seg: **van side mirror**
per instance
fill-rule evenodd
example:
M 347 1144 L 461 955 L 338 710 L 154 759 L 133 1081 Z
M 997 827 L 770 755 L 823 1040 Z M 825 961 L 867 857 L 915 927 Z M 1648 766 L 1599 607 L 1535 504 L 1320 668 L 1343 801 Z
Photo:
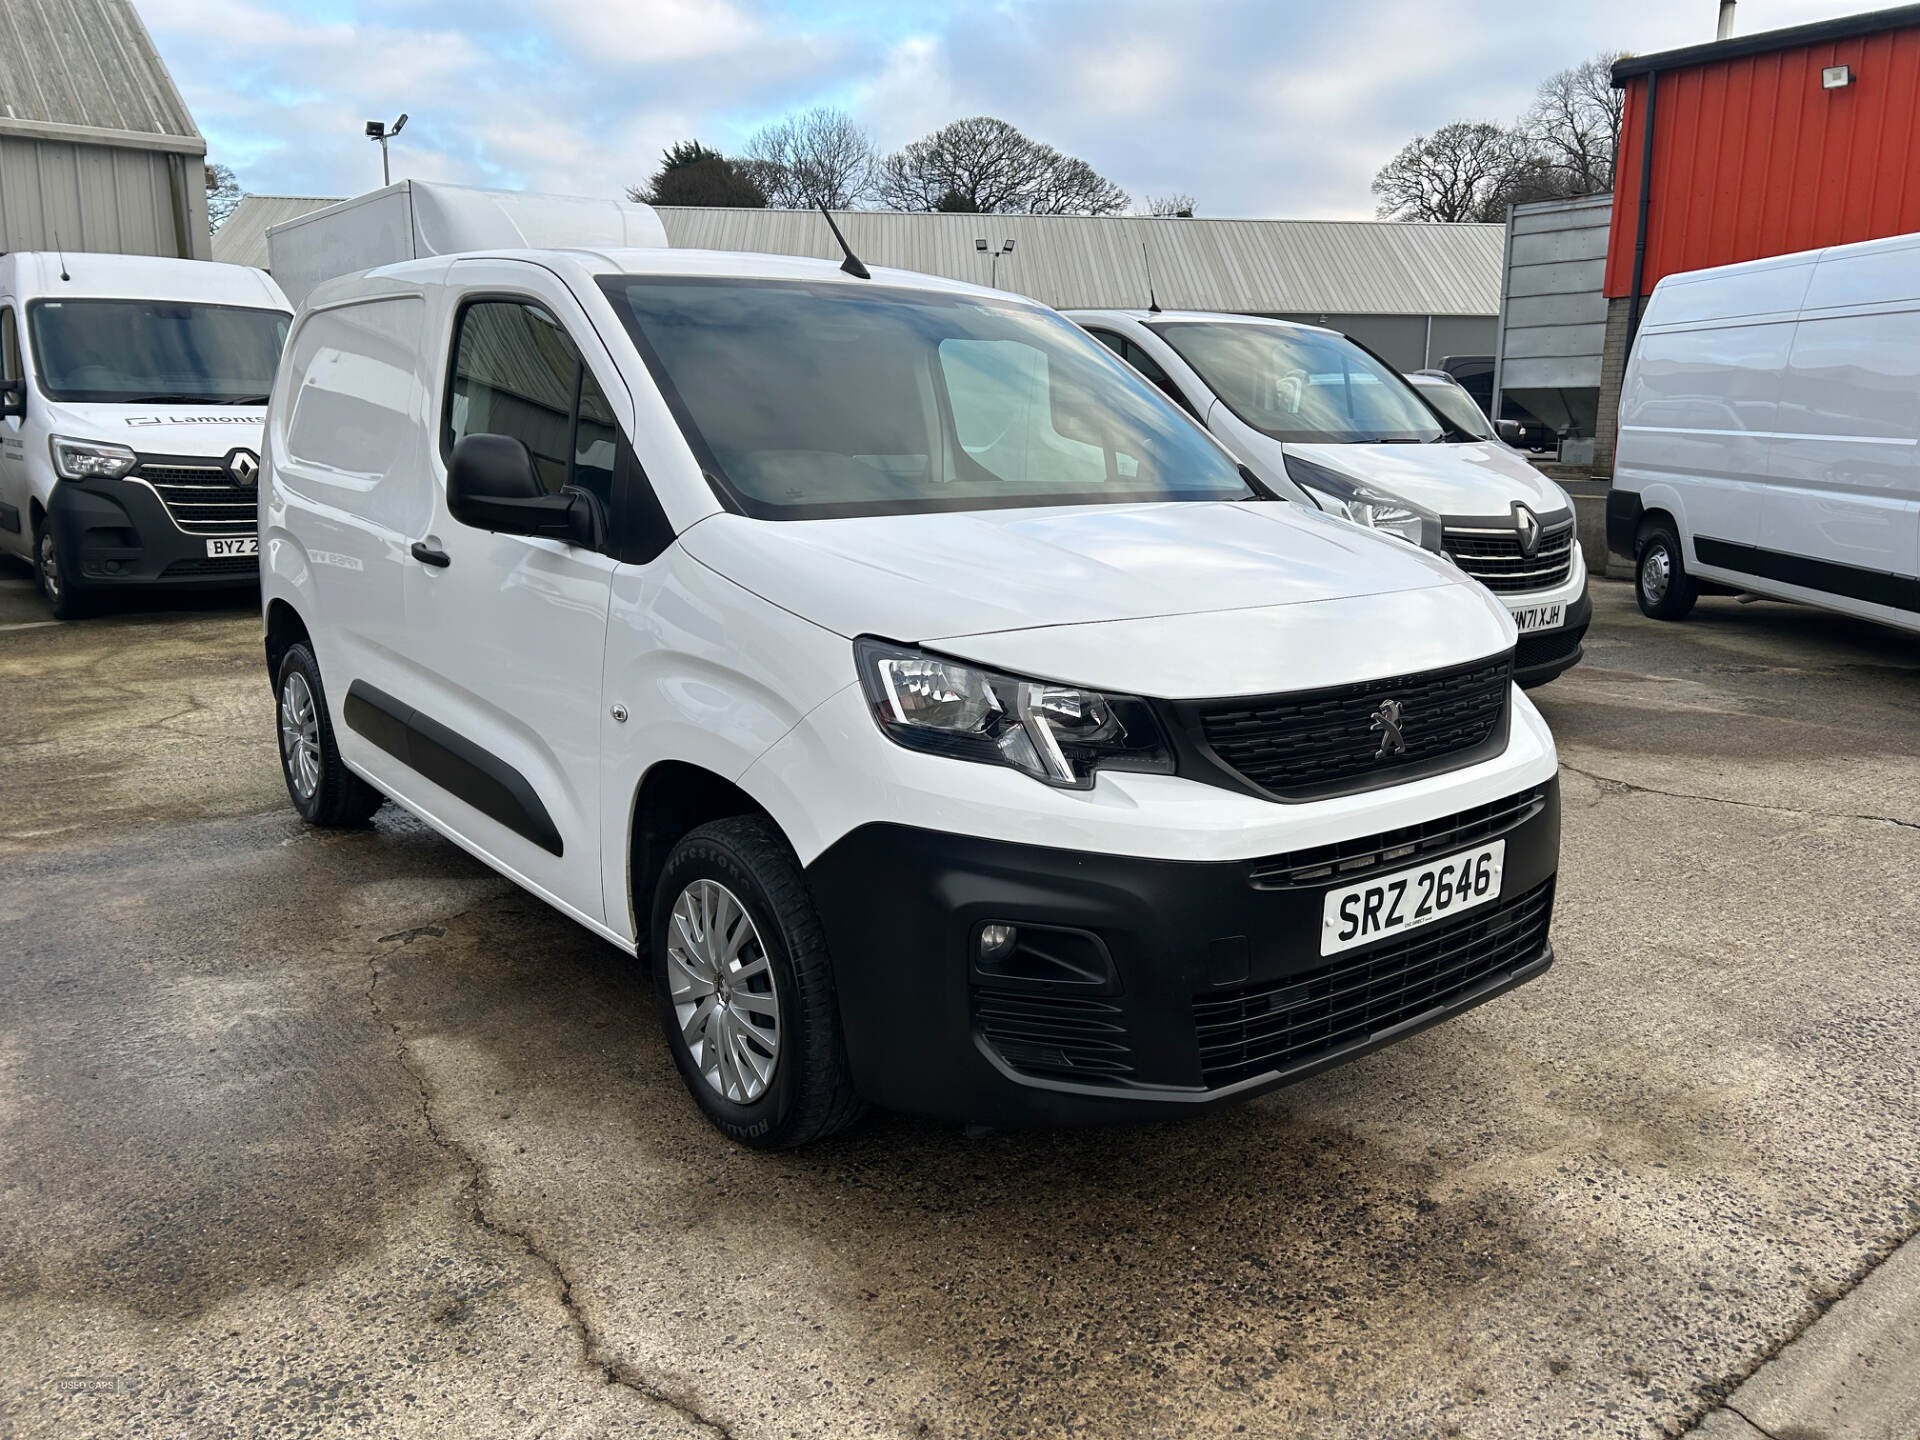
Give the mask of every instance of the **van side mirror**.
M 548 492 L 538 477 L 526 445 L 515 437 L 496 434 L 472 434 L 455 443 L 447 469 L 447 502 L 450 515 L 461 524 L 493 532 L 556 538 L 581 547 L 600 548 L 605 537 L 601 507 L 589 491 L 571 485 L 558 493 Z
M 1501 419 L 1494 422 L 1495 431 L 1500 440 L 1517 448 L 1522 439 L 1522 426 L 1520 422 L 1510 419 Z
M 0 382 L 0 418 L 14 417 L 23 418 L 26 412 L 26 384 L 23 378 Z

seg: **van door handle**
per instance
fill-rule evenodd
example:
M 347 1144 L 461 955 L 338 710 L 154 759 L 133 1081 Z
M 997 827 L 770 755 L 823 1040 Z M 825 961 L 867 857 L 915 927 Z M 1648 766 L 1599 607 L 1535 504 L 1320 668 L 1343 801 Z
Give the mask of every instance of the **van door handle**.
M 424 564 L 437 568 L 447 568 L 451 562 L 450 556 L 442 550 L 429 547 L 425 542 L 417 541 L 412 543 L 410 553 L 414 559 Z

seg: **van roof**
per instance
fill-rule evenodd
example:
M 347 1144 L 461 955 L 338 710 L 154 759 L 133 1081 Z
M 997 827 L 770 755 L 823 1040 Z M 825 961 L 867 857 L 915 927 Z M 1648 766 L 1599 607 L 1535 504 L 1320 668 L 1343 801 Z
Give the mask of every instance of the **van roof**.
M 0 257 L 0 289 L 10 289 L 16 299 L 55 298 L 169 299 L 260 308 L 290 308 L 276 285 L 261 271 L 249 267 L 198 260 L 131 255 L 46 251 L 13 252 Z

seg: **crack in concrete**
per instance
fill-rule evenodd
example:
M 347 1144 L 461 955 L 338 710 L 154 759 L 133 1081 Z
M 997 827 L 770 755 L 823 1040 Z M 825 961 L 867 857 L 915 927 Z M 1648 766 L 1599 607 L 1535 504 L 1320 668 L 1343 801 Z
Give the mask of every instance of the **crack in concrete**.
M 581 1363 L 600 1373 L 606 1385 L 617 1385 L 726 1440 L 735 1440 L 726 1426 L 702 1414 L 694 1404 L 651 1383 L 627 1363 L 606 1356 L 574 1292 L 574 1281 L 558 1259 L 544 1251 L 527 1231 L 494 1218 L 485 1209 L 486 1178 L 479 1160 L 465 1147 L 443 1132 L 434 1113 L 432 1094 L 424 1072 L 412 1062 L 400 1024 L 386 1014 L 375 996 L 381 973 L 377 951 L 368 956 L 369 982 L 365 995 L 370 1010 L 392 1033 L 397 1061 L 413 1081 L 419 1095 L 422 1119 L 431 1140 L 458 1163 L 466 1175 L 465 1186 L 472 1198 L 469 1216 L 476 1228 L 511 1243 L 548 1271 L 557 1287 L 559 1301 L 579 1345 Z M 448 918 L 448 922 L 420 926 L 383 937 L 378 943 L 395 943 L 403 947 L 420 938 L 437 938 L 445 935 L 445 924 L 481 906 L 476 904 Z
M 1730 1403 L 1722 1402 L 1721 1407 L 1744 1422 L 1756 1432 L 1767 1440 L 1777 1440 L 1771 1433 L 1760 1426 L 1750 1417 Z
M 1611 787 L 1621 792 L 1645 794 L 1746 808 L 1758 809 L 1818 818 L 1844 819 L 1887 824 L 1902 828 L 1920 830 L 1920 822 L 1899 819 L 1895 817 L 1808 809 L 1793 806 L 1735 799 L 1726 797 L 1672 791 L 1626 781 L 1587 770 L 1562 760 L 1561 768 L 1584 777 L 1604 787 Z

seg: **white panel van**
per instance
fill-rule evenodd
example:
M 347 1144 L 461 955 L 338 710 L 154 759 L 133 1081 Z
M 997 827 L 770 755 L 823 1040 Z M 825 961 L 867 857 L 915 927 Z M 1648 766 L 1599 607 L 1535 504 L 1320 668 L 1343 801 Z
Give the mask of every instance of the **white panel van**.
M 1656 286 L 1624 377 L 1613 493 L 1608 504 L 1609 547 L 1635 556 L 1639 605 L 1651 617 L 1677 620 L 1688 613 L 1705 586 L 1810 603 L 1909 629 L 1920 629 L 1920 244 L 1918 234 L 1670 276 Z
M 256 484 L 264 409 L 291 318 L 291 308 L 270 277 L 251 267 L 179 259 L 84 253 L 18 252 L 0 257 L 0 550 L 30 560 L 56 619 L 75 618 L 110 595 L 140 588 L 251 583 L 257 576 Z
M 923 276 L 808 259 L 661 249 L 474 254 L 409 261 L 319 286 L 300 310 L 270 406 L 261 513 L 265 637 L 289 796 L 314 825 L 362 823 L 389 798 L 618 947 L 651 956 L 665 1040 L 706 1116 L 748 1146 L 791 1146 L 845 1125 L 865 1103 L 968 1120 L 1058 1122 L 1187 1114 L 1311 1075 L 1495 996 L 1547 969 L 1559 833 L 1556 750 L 1539 713 L 1512 684 L 1516 628 L 1506 608 L 1450 561 L 1272 493 L 1136 373 L 1052 311 L 1018 298 Z

